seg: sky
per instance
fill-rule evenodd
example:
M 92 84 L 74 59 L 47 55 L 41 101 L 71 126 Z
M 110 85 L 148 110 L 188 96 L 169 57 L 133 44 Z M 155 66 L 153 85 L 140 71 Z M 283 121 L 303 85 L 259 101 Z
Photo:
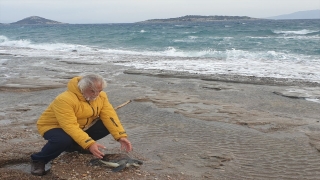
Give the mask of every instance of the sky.
M 142 21 L 150 19 L 161 19 L 179 17 L 187 15 L 202 15 L 206 16 L 213 15 L 240 16 L 247 16 L 257 18 L 264 18 L 302 11 L 320 9 L 320 0 L 0 0 L 0 23 L 12 23 L 31 16 L 39 16 L 48 19 L 65 23 L 77 24 L 94 23 L 130 23 Z

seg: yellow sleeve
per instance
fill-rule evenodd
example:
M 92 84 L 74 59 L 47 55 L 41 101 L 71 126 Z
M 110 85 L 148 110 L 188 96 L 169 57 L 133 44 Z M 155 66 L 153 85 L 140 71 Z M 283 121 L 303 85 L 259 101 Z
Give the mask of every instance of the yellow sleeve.
M 116 141 L 122 137 L 127 137 L 127 136 L 126 132 L 121 123 L 116 112 L 113 107 L 110 103 L 108 99 L 107 94 L 104 92 L 102 92 L 104 97 L 105 97 L 103 104 L 103 106 L 100 113 L 100 118 L 105 126 Z

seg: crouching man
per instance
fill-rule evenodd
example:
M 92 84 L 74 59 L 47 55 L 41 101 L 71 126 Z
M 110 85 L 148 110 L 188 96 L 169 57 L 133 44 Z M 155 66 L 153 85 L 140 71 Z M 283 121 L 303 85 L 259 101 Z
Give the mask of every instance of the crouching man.
M 98 158 L 102 158 L 103 154 L 100 150 L 106 148 L 95 141 L 98 140 L 110 134 L 120 143 L 121 148 L 126 150 L 128 152 L 132 150 L 132 146 L 122 125 L 114 109 L 108 100 L 107 94 L 103 90 L 106 86 L 106 82 L 100 75 L 94 74 L 90 74 L 82 77 L 75 77 L 70 80 L 67 86 L 67 90 L 56 97 L 42 114 L 37 122 L 37 127 L 39 132 L 47 142 L 41 150 L 40 152 L 31 155 L 31 174 L 41 176 L 45 174 L 45 164 L 57 157 L 64 151 L 72 152 L 73 151 L 78 151 L 81 153 L 90 153 Z

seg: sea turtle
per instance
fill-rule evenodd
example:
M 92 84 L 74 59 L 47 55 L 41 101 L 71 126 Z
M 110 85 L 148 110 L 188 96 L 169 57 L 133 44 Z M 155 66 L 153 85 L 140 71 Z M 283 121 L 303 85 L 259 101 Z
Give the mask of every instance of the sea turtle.
M 112 170 L 113 172 L 117 172 L 122 170 L 127 167 L 133 166 L 137 167 L 143 164 L 143 162 L 142 161 L 130 158 L 128 155 L 124 154 L 105 154 L 102 159 L 96 159 L 98 158 L 92 159 L 90 160 L 90 164 L 93 165 L 101 165 L 113 168 Z

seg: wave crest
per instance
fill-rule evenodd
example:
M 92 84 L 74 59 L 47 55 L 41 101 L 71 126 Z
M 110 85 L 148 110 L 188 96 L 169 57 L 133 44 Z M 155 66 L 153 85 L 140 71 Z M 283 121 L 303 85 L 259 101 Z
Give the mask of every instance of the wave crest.
M 306 35 L 315 33 L 320 32 L 320 31 L 311 30 L 303 29 L 304 30 L 290 31 L 280 30 L 276 30 L 272 31 L 276 34 L 280 34 L 291 35 Z

